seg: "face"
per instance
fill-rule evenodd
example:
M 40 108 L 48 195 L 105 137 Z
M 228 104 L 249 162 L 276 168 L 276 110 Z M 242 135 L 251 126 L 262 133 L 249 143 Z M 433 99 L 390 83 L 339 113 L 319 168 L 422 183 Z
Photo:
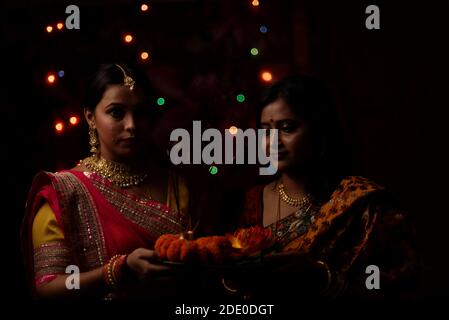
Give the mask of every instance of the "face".
M 147 147 L 150 135 L 150 125 L 149 106 L 144 103 L 144 97 L 137 86 L 132 92 L 129 88 L 122 85 L 109 85 L 105 91 L 101 100 L 97 105 L 94 112 L 87 110 L 85 112 L 85 116 L 90 126 L 97 130 L 100 145 L 99 149 L 102 156 L 107 159 L 119 162 L 124 162 L 131 161 Z
M 261 129 L 278 129 L 278 171 L 283 172 L 290 170 L 300 170 L 311 156 L 310 135 L 309 124 L 303 119 L 293 112 L 291 108 L 282 98 L 278 99 L 264 107 L 261 114 Z M 269 144 L 266 149 L 269 150 Z

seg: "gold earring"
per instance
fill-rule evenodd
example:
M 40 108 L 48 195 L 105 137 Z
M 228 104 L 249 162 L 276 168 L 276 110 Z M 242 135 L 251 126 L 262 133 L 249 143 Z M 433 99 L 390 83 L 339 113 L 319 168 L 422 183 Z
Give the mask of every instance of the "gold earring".
M 94 154 L 98 153 L 98 151 L 97 147 L 99 144 L 96 131 L 93 127 L 89 127 L 89 143 L 91 147 L 90 152 L 94 153 Z

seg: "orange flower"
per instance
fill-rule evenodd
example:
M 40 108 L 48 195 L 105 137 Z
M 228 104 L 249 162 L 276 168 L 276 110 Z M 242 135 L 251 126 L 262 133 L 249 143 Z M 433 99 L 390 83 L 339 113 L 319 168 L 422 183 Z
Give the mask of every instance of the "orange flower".
M 275 241 L 270 229 L 266 229 L 259 226 L 255 226 L 249 228 L 239 229 L 232 235 L 228 234 L 227 236 L 232 245 L 233 248 L 239 250 L 243 256 L 256 256 L 260 254 L 260 253 L 269 249 L 274 245 Z

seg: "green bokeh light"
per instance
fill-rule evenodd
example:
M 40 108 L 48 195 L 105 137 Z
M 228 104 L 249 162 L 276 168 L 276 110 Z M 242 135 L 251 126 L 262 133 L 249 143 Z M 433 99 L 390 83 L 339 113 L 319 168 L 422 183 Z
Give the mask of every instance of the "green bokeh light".
M 210 166 L 209 168 L 209 172 L 213 175 L 217 174 L 218 172 L 218 168 L 215 166 Z
M 157 100 L 157 104 L 160 106 L 164 105 L 165 103 L 165 99 L 163 97 L 159 97 Z
M 255 56 L 259 54 L 259 50 L 256 48 L 252 48 L 250 51 L 253 56 Z
M 236 100 L 241 103 L 245 101 L 246 97 L 245 99 L 245 95 L 241 94 L 239 94 L 236 96 Z

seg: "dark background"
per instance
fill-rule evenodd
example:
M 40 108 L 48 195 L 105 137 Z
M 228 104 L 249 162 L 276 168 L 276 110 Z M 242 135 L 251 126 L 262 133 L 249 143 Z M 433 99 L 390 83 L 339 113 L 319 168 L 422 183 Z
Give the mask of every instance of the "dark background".
M 448 69 L 449 1 L 262 1 L 256 9 L 248 0 L 222 1 L 148 1 L 151 10 L 142 14 L 139 1 L 4 1 L 1 5 L 2 96 L 3 123 L 6 199 L 6 256 L 15 276 L 6 278 L 11 297 L 28 298 L 20 255 L 19 228 L 23 216 L 26 197 L 33 176 L 41 169 L 52 171 L 70 167 L 89 153 L 86 125 L 68 127 L 62 134 L 55 134 L 55 120 L 67 121 L 70 114 L 81 116 L 81 99 L 86 77 L 98 63 L 117 61 L 135 63 L 147 72 L 158 94 L 166 98 L 167 126 L 161 129 L 162 140 L 172 127 L 191 126 L 191 120 L 196 118 L 213 127 L 224 128 L 234 125 L 242 127 L 251 125 L 254 106 L 267 84 L 260 81 L 259 74 L 262 69 L 270 70 L 275 80 L 291 72 L 300 72 L 320 77 L 332 93 L 346 136 L 359 161 L 358 172 L 388 187 L 406 205 L 417 227 L 417 241 L 425 266 L 420 296 L 431 298 L 440 298 L 448 284 L 447 233 L 449 222 L 447 205 L 448 189 L 447 184 L 449 101 Z M 241 191 L 245 186 L 240 168 L 220 168 L 216 176 L 209 175 L 207 167 L 189 168 L 191 176 L 198 175 L 197 186 L 214 185 L 216 190 Z M 44 31 L 46 26 L 66 21 L 65 7 L 70 4 L 78 5 L 81 12 L 81 30 Z M 367 30 L 365 8 L 372 3 L 380 7 L 381 30 Z M 225 211 L 227 202 L 234 200 L 194 194 L 209 201 L 211 211 Z M 45 80 L 48 72 L 64 70 L 66 74 L 50 87 Z M 144 63 L 137 58 L 143 48 L 150 53 L 150 60 Z M 128 45 L 121 40 L 125 32 L 133 33 L 135 41 Z M 235 95 L 242 92 L 246 97 L 245 103 L 236 103 Z M 252 57 L 249 51 L 253 47 L 259 48 L 260 54 Z M 268 27 L 265 35 L 259 31 L 261 24 Z

